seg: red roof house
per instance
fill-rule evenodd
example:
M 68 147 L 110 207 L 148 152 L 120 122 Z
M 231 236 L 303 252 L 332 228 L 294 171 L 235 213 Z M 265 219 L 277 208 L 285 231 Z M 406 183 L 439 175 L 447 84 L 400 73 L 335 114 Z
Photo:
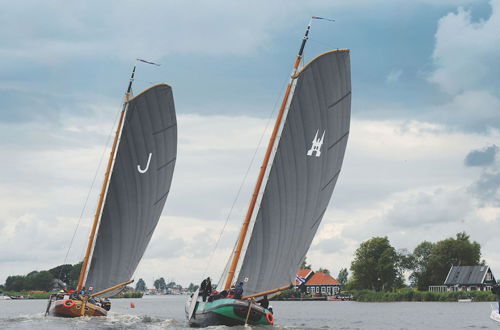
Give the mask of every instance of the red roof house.
M 340 292 L 341 283 L 334 278 L 329 274 L 321 272 L 314 273 L 313 271 L 306 269 L 302 269 L 297 272 L 296 278 L 294 283 L 297 290 L 301 284 L 298 279 L 305 279 L 302 289 L 305 289 L 305 292 L 308 293 L 324 295 L 334 295 Z

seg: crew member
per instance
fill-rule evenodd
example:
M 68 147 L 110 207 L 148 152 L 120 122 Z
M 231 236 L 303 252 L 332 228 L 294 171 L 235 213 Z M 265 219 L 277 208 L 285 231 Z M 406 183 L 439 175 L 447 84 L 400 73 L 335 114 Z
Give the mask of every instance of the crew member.
M 236 287 L 235 290 L 234 298 L 237 299 L 241 299 L 243 294 L 243 282 L 240 281 Z

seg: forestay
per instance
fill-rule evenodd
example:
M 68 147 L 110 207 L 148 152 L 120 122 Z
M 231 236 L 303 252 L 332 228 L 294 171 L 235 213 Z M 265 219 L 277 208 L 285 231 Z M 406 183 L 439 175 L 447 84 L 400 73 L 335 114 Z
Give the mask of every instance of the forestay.
M 125 119 L 107 192 L 87 278 L 85 284 L 87 288 L 92 287 L 94 293 L 129 280 L 135 271 L 143 255 L 157 224 L 165 203 L 170 187 L 176 159 L 177 139 L 177 128 L 175 110 L 171 87 L 165 84 L 159 84 L 146 90 L 128 102 Z M 116 294 L 119 290 L 109 292 L 103 295 L 108 297 Z
M 341 169 L 349 132 L 351 96 L 350 61 L 348 50 L 336 50 L 322 54 L 305 66 L 297 75 L 297 82 L 262 199 L 237 280 L 244 282 L 244 294 L 249 295 L 285 286 L 293 282 L 296 273 L 308 250 L 328 205 Z

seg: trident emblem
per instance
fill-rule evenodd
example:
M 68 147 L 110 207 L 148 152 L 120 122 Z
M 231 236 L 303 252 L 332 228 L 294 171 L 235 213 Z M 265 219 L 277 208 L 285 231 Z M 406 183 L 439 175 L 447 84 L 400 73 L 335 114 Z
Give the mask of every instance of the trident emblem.
M 143 170 L 140 165 L 137 165 L 137 169 L 139 173 L 143 174 L 147 172 L 149 168 L 150 162 L 152 155 L 152 153 L 149 153 L 147 164 L 146 163 L 146 168 Z
M 326 131 L 323 132 L 321 139 L 318 138 L 318 136 L 319 130 L 317 130 L 316 134 L 312 142 L 311 150 L 310 148 L 307 153 L 308 156 L 312 156 L 315 151 L 316 153 L 316 157 L 320 157 L 321 153 L 321 151 L 320 150 L 323 143 L 324 137 Z

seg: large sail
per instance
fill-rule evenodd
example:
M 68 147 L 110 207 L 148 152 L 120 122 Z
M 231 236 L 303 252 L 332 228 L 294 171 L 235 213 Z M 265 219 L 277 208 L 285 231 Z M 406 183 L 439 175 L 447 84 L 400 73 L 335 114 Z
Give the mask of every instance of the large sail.
M 286 286 L 291 283 L 310 246 L 319 225 L 327 208 L 340 172 L 349 133 L 351 96 L 350 61 L 348 50 L 335 50 L 320 55 L 304 67 L 298 74 L 294 92 L 276 151 L 262 199 L 239 273 L 238 280 L 244 282 L 244 296 Z
M 94 293 L 129 280 L 135 271 L 151 238 L 164 206 L 170 188 L 176 159 L 177 139 L 177 128 L 175 110 L 171 87 L 165 84 L 160 84 L 150 88 L 133 98 L 128 102 L 124 123 L 107 192 L 88 274 L 85 283 L 87 288 L 92 287 Z M 107 292 L 104 296 L 113 296 L 118 290 Z

